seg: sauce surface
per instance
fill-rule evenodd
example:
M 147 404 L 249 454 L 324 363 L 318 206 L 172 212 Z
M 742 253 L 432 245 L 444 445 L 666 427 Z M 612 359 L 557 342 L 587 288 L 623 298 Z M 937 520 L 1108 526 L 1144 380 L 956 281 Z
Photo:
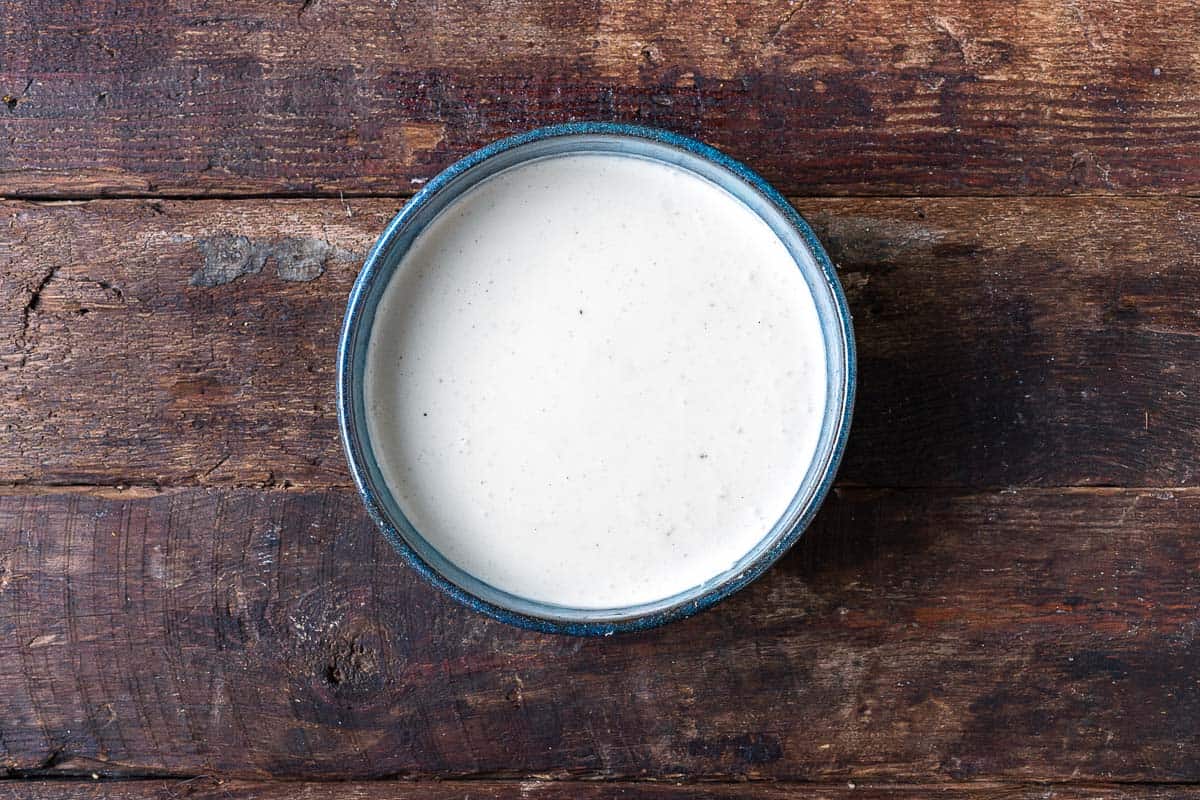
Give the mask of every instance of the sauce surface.
M 459 567 L 494 586 L 525 598 L 577 608 L 617 608 L 666 598 L 721 574 L 756 545 L 780 518 L 803 480 L 816 448 L 826 396 L 825 348 L 812 295 L 792 257 L 765 222 L 726 191 L 679 167 L 613 154 L 573 154 L 529 162 L 493 176 L 456 199 L 416 239 L 382 296 L 369 341 L 365 385 L 368 429 L 383 476 L 404 513 L 424 538 Z

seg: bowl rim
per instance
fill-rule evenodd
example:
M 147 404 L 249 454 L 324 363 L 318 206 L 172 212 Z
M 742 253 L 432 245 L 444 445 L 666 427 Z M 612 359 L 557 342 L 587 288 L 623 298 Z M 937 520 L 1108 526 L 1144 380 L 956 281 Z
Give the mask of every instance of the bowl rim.
M 845 449 L 854 407 L 857 364 L 852 318 L 833 263 L 809 225 L 778 190 L 750 168 L 713 147 L 691 137 L 663 129 L 623 123 L 587 121 L 544 126 L 495 141 L 460 158 L 427 182 L 389 222 L 365 259 L 349 294 L 336 354 L 336 399 L 340 437 L 354 483 L 370 518 L 400 555 L 420 576 L 460 604 L 502 622 L 535 631 L 582 636 L 602 636 L 649 629 L 693 615 L 716 604 L 756 580 L 796 543 L 807 529 L 831 487 Z M 354 353 L 371 286 L 396 241 L 417 213 L 453 180 L 497 155 L 536 141 L 569 136 L 603 136 L 617 139 L 646 140 L 685 152 L 725 170 L 761 195 L 801 238 L 830 290 L 844 349 L 842 401 L 824 471 L 807 502 L 790 527 L 737 574 L 680 603 L 645 614 L 604 620 L 572 620 L 536 616 L 492 602 L 457 584 L 421 556 L 389 518 L 369 477 L 354 404 Z

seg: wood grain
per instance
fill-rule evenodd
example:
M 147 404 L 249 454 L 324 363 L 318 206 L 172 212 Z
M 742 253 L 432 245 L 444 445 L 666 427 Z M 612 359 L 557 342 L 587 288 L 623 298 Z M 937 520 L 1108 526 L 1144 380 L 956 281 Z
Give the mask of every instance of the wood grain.
M 878 486 L 1197 485 L 1195 453 L 1200 444 L 1200 318 L 1186 299 L 1200 295 L 1200 208 L 1192 199 L 1080 199 L 808 200 L 800 203 L 838 263 L 855 319 L 860 361 L 859 400 L 843 482 Z M 333 403 L 333 358 L 344 302 L 363 256 L 400 201 L 310 201 L 98 202 L 0 205 L 0 427 L 0 483 L 347 486 Z
M 1013 785 L 999 784 L 913 785 L 891 786 L 848 784 L 832 785 L 755 783 L 675 785 L 652 783 L 535 781 L 454 781 L 442 782 L 380 781 L 358 782 L 257 782 L 200 778 L 187 780 L 106 782 L 58 781 L 0 783 L 0 798 L 15 800 L 100 800 L 107 797 L 123 800 L 243 800 L 433 800 L 503 800 L 532 798 L 536 800 L 733 800 L 740 797 L 749 800 L 923 800 L 1192 800 L 1200 794 L 1196 787 L 1124 785 Z
M 1046 781 L 1200 781 L 1194 722 L 1200 712 L 1200 658 L 1195 610 L 1200 552 L 1200 491 L 1036 490 L 975 494 L 922 491 L 837 490 L 802 543 L 760 581 L 707 613 L 645 634 L 586 640 L 522 632 L 465 610 L 430 589 L 398 561 L 362 513 L 351 490 L 9 491 L 0 501 L 0 759 L 14 774 L 220 774 L 230 777 L 431 777 L 758 778 L 833 782 Z
M 1159 798 L 1200 796 L 1200 658 L 1195 610 L 1200 558 L 1200 395 L 1200 205 L 1186 196 L 1200 191 L 1200 6 L 1192 2 L 705 0 L 687 3 L 364 0 L 14 0 L 0 3 L 0 198 L 181 198 L 73 203 L 0 202 L 0 779 L 0 798 L 88 798 L 784 798 Z M 861 368 L 857 420 L 838 487 L 801 544 L 761 580 L 712 611 L 657 631 L 599 641 L 520 632 L 461 609 L 421 582 L 380 539 L 350 488 L 336 437 L 331 361 L 345 298 L 364 254 L 402 200 L 453 159 L 493 139 L 535 126 L 583 118 L 664 126 L 717 144 L 796 197 L 839 265 L 856 320 Z
M 549 123 L 581 119 L 636 121 L 699 136 L 748 161 L 788 193 L 902 195 L 1197 192 L 1199 188 L 1200 12 L 1191 0 L 1144 3 L 1031 0 L 1017 4 L 945 0 L 886 0 L 882 2 L 708 0 L 684 3 L 446 0 L 237 0 L 233 2 L 156 3 L 121 0 L 14 0 L 0 5 L 0 194 L 77 197 L 133 195 L 405 193 L 462 154 L 502 135 Z

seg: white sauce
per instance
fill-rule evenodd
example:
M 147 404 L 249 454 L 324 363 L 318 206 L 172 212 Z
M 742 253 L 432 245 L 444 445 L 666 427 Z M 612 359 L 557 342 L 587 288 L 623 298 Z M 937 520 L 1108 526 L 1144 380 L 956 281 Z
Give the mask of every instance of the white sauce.
M 615 608 L 661 599 L 700 584 L 729 568 L 759 542 L 784 512 L 806 473 L 817 444 L 826 390 L 824 343 L 811 293 L 786 248 L 763 221 L 726 191 L 680 168 L 620 155 L 578 154 L 526 163 L 487 180 L 458 198 L 417 238 L 382 297 L 371 336 L 365 382 L 369 434 L 386 481 L 412 525 L 457 566 L 492 585 L 525 598 L 579 608 Z

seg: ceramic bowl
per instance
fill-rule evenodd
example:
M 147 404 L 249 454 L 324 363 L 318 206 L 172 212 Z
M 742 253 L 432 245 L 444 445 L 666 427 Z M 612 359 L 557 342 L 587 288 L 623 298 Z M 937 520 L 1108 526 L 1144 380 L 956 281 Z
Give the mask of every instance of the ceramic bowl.
M 732 594 L 758 577 L 800 538 L 829 489 L 841 457 L 851 421 L 856 367 L 851 318 L 833 265 L 808 224 L 773 187 L 747 167 L 699 141 L 663 130 L 618 124 L 582 122 L 537 129 L 490 144 L 455 163 L 427 183 L 393 219 L 367 257 L 350 295 L 337 354 L 337 399 L 341 435 L 354 481 L 368 512 L 390 542 L 420 575 L 462 604 L 508 623 L 543 631 L 577 635 L 601 635 L 648 628 L 694 614 Z M 692 172 L 724 188 L 761 217 L 787 247 L 812 292 L 826 343 L 827 386 L 826 411 L 813 462 L 783 516 L 751 550 L 724 572 L 687 591 L 648 604 L 603 610 L 570 608 L 533 601 L 490 586 L 447 560 L 409 523 L 385 483 L 373 453 L 364 411 L 363 374 L 371 328 L 380 296 L 414 238 L 455 198 L 491 175 L 528 160 L 569 153 L 626 154 L 670 164 Z

